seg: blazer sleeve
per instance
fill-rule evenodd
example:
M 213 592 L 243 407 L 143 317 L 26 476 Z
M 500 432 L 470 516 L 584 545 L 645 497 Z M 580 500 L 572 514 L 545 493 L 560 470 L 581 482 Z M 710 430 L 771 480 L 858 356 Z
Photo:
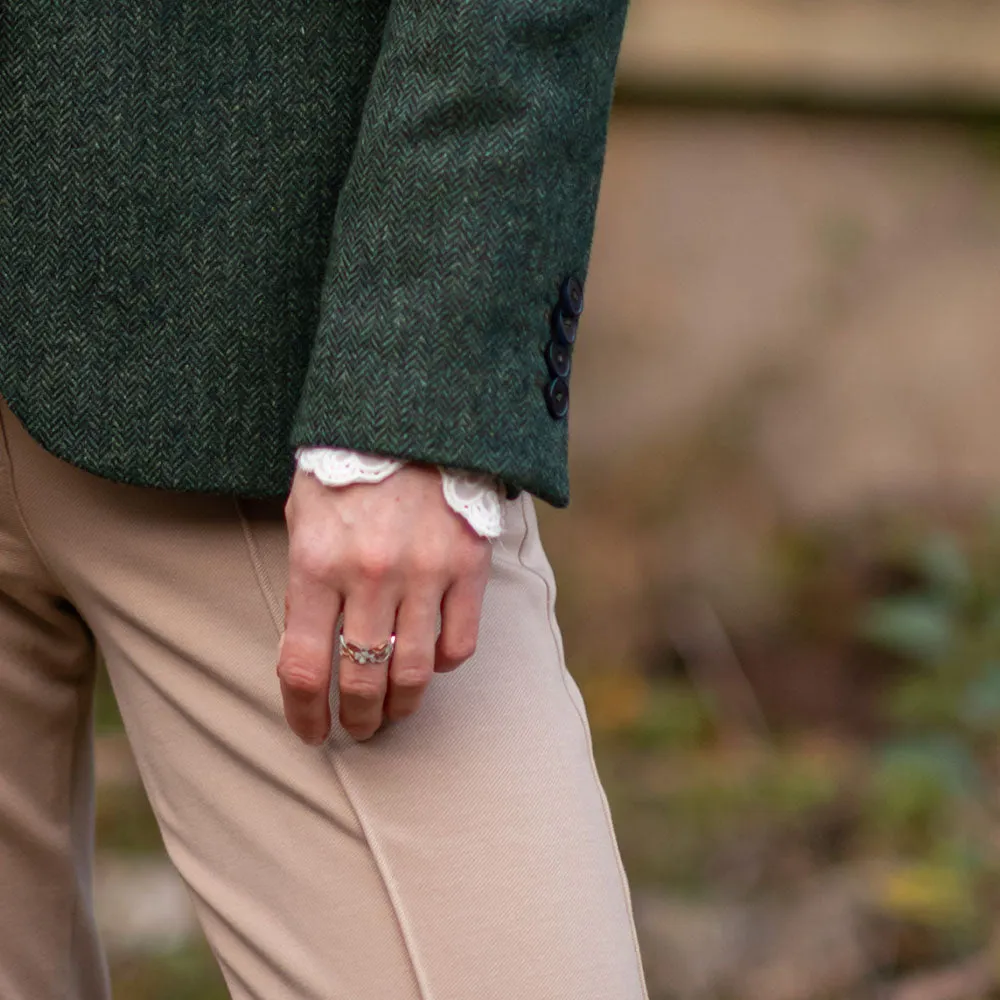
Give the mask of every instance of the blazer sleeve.
M 568 504 L 567 417 L 572 352 L 592 237 L 616 63 L 628 0 L 392 0 L 349 171 L 339 197 L 322 295 L 319 324 L 292 432 L 292 446 L 329 445 L 492 473 L 514 494 L 523 488 L 560 507 Z

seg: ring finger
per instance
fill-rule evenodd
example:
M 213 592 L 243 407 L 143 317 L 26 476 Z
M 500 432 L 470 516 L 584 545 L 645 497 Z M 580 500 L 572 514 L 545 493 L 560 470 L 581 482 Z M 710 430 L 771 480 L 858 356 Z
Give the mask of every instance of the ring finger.
M 357 663 L 346 651 L 341 654 L 339 664 L 340 722 L 350 735 L 359 740 L 369 739 L 376 732 L 382 723 L 389 663 Z M 393 632 L 396 614 L 395 602 L 388 601 L 383 594 L 369 595 L 352 594 L 347 597 L 344 608 L 343 635 L 346 640 L 361 647 L 376 647 L 388 641 Z

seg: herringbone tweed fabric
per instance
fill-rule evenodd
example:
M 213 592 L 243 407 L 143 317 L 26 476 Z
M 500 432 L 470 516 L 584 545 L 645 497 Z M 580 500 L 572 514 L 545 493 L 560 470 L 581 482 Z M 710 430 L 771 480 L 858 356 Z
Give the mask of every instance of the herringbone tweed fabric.
M 43 445 L 66 460 L 112 479 L 167 488 L 264 496 L 287 491 L 294 444 L 330 444 L 491 472 L 558 505 L 568 501 L 566 422 L 551 419 L 543 399 L 548 316 L 564 277 L 586 275 L 613 75 L 627 0 L 89 0 L 0 0 L 0 393 Z

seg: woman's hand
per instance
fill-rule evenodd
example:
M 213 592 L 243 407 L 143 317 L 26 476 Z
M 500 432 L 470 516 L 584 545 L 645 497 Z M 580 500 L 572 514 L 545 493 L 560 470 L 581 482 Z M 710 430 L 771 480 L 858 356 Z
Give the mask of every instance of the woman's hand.
M 490 567 L 491 543 L 480 537 L 444 502 L 438 470 L 427 465 L 409 464 L 381 482 L 329 488 L 304 471 L 297 471 L 285 509 L 289 535 L 289 581 L 285 601 L 285 630 L 280 647 L 278 667 L 286 718 L 293 731 L 306 743 L 320 744 L 330 730 L 329 693 L 338 617 L 342 611 L 344 639 L 362 646 L 379 646 L 395 631 L 398 640 L 389 664 L 357 664 L 345 654 L 339 665 L 340 722 L 359 741 L 371 737 L 386 719 L 400 719 L 415 712 L 434 671 L 452 670 L 470 657 L 476 646 L 482 602 Z M 441 612 L 441 633 L 436 636 L 437 614 Z

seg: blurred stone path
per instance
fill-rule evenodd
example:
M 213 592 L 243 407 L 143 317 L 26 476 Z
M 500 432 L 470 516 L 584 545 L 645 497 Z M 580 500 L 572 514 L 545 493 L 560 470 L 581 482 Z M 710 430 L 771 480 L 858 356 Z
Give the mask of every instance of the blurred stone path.
M 112 961 L 118 958 L 171 952 L 197 938 L 200 933 L 188 893 L 176 871 L 161 851 L 145 853 L 99 851 L 96 862 L 95 891 L 97 914 L 103 942 Z M 99 792 L 131 795 L 143 801 L 144 795 L 135 765 L 124 735 L 102 735 L 96 742 L 96 776 Z

